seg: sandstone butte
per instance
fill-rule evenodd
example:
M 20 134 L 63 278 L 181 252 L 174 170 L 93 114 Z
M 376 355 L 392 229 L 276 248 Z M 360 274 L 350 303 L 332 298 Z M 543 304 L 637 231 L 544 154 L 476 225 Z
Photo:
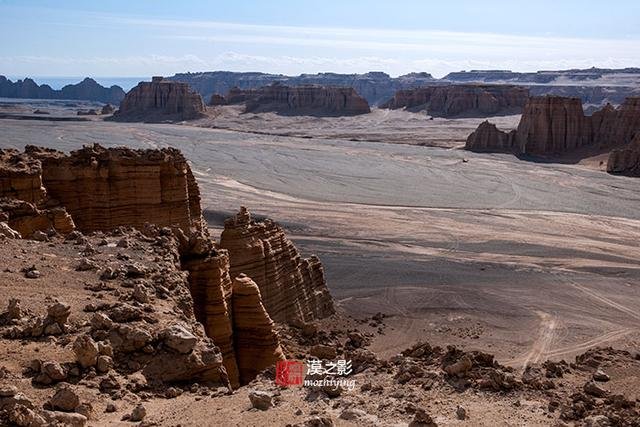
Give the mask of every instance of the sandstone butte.
M 640 177 L 640 133 L 637 133 L 633 141 L 628 145 L 622 148 L 612 150 L 609 156 L 607 164 L 607 172 L 613 174 L 628 175 L 626 176 Z
M 437 117 L 476 116 L 484 117 L 493 115 L 516 114 L 521 112 L 529 97 L 529 90 L 523 87 L 507 85 L 435 85 L 397 91 L 393 98 L 382 104 L 380 108 L 397 109 L 403 108 L 414 111 L 425 110 L 431 115 Z
M 153 77 L 151 82 L 141 82 L 128 92 L 120 104 L 119 110 L 114 113 L 113 120 L 122 121 L 143 121 L 147 122 L 191 120 L 201 117 L 205 111 L 205 105 L 200 95 L 192 90 L 187 83 L 182 83 L 166 80 L 161 77 Z
M 274 112 L 284 115 L 346 116 L 365 114 L 370 112 L 370 107 L 366 100 L 362 97 L 352 87 L 322 86 L 314 85 L 288 86 L 278 83 L 256 89 L 246 89 L 232 88 L 224 99 L 226 104 L 245 104 L 245 112 Z M 223 102 L 218 98 L 212 98 L 212 102 Z
M 220 244 L 211 239 L 201 214 L 199 190 L 186 160 L 178 150 L 168 148 L 160 150 L 134 150 L 123 148 L 104 148 L 96 144 L 73 152 L 69 155 L 53 150 L 27 146 L 24 153 L 13 150 L 0 150 L 0 221 L 4 229 L 13 229 L 25 238 L 54 230 L 65 235 L 77 229 L 83 232 L 108 231 L 124 227 L 134 227 L 144 232 L 151 227 L 161 228 L 172 237 L 180 269 L 188 273 L 188 286 L 193 302 L 193 315 L 222 354 L 225 375 L 233 387 L 249 382 L 262 369 L 271 366 L 283 356 L 273 321 L 295 323 L 326 317 L 334 313 L 333 301 L 326 286 L 322 265 L 315 256 L 303 259 L 282 228 L 272 221 L 254 222 L 245 207 L 227 221 Z M 162 377 L 162 369 L 150 364 L 149 369 Z M 179 372 L 178 377 L 183 379 L 189 373 Z
M 580 99 L 553 96 L 531 97 L 524 109 L 520 122 L 516 130 L 509 132 L 500 131 L 496 126 L 488 122 L 484 122 L 468 137 L 465 148 L 472 151 L 489 152 L 505 152 L 520 155 L 545 156 L 550 155 L 560 155 L 582 149 L 591 149 L 601 151 L 609 151 L 617 147 L 626 150 L 624 156 L 630 155 L 634 148 L 625 149 L 640 131 L 640 98 L 628 98 L 617 109 L 609 105 L 587 117 L 583 111 Z M 619 164 L 622 157 L 611 156 Z M 617 171 L 618 166 L 611 165 L 610 171 Z M 625 173 L 622 169 L 616 173 Z

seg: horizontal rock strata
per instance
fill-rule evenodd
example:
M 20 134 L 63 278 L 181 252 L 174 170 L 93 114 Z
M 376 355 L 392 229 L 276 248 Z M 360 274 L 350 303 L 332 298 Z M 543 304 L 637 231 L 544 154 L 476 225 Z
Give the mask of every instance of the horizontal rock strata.
M 46 196 L 46 193 L 42 183 L 41 165 L 39 161 L 25 154 L 13 149 L 0 149 L 0 197 L 14 198 L 37 204 L 43 201 Z
M 624 148 L 614 150 L 610 153 L 607 164 L 607 172 L 614 174 L 636 177 L 640 177 L 640 133 L 638 133 L 632 142 Z
M 334 310 L 320 261 L 315 257 L 303 260 L 280 226 L 269 220 L 256 224 L 245 209 L 227 221 L 219 247 L 209 236 L 202 217 L 198 185 L 184 156 L 176 149 L 148 150 L 133 150 L 125 148 L 105 148 L 94 144 L 68 154 L 27 145 L 24 153 L 5 151 L 0 152 L 0 174 L 2 185 L 0 196 L 0 229 L 3 238 L 29 237 L 39 230 L 38 240 L 48 240 L 51 230 L 67 236 L 75 227 L 84 232 L 140 229 L 146 238 L 156 242 L 166 258 L 185 271 L 180 289 L 190 295 L 193 303 L 185 313 L 191 322 L 200 321 L 212 343 L 203 342 L 194 353 L 191 345 L 198 340 L 186 326 L 175 325 L 163 331 L 140 330 L 120 323 L 141 319 L 142 313 L 129 304 L 108 311 L 111 320 L 97 319 L 98 331 L 108 330 L 108 338 L 117 353 L 139 352 L 159 336 L 168 348 L 163 357 L 141 355 L 146 376 L 168 382 L 196 378 L 228 382 L 234 387 L 251 381 L 256 374 L 284 357 L 272 319 L 278 321 L 308 321 L 330 315 Z M 148 273 L 145 266 L 132 264 L 118 269 L 108 267 L 100 272 L 100 281 L 115 280 L 119 277 L 142 278 Z M 153 299 L 145 285 L 133 285 L 132 298 L 139 303 L 146 304 Z M 98 270 L 97 264 L 86 259 L 78 264 L 78 271 Z M 117 247 L 128 247 L 129 241 L 123 237 Z M 72 239 L 80 241 L 85 238 L 78 232 Z M 102 368 L 110 364 L 109 360 L 101 359 Z
M 233 88 L 225 98 L 228 104 L 246 103 L 245 112 L 276 112 L 280 114 L 295 115 L 342 116 L 356 115 L 369 113 L 370 109 L 366 100 L 359 95 L 353 88 L 309 85 L 290 87 L 279 83 L 257 89 L 241 89 Z
M 230 258 L 230 277 L 236 277 L 244 273 L 256 282 L 259 288 L 265 308 L 274 321 L 281 322 L 307 321 L 328 316 L 334 312 L 333 302 L 326 286 L 322 265 L 316 257 L 303 260 L 291 241 L 286 237 L 283 229 L 270 219 L 260 222 L 253 221 L 249 212 L 243 207 L 238 214 L 225 221 L 225 227 L 221 236 L 220 247 L 228 251 Z
M 119 110 L 113 116 L 114 120 L 123 121 L 151 121 L 176 120 L 189 120 L 201 117 L 206 109 L 201 96 L 190 88 L 188 84 L 165 80 L 161 77 L 153 77 L 152 82 L 141 82 L 127 93 L 125 97 L 121 102 Z
M 410 89 L 404 89 L 397 92 L 392 99 L 381 105 L 381 108 L 418 110 L 425 109 L 430 115 L 441 117 L 468 116 L 489 116 L 501 114 L 516 114 L 521 112 L 529 97 L 529 90 L 523 87 L 504 85 L 441 85 L 439 86 L 429 86 Z
M 83 231 L 108 230 L 121 226 L 143 227 L 146 222 L 161 226 L 176 226 L 186 230 L 201 226 L 200 200 L 194 178 L 186 161 L 178 150 L 168 148 L 160 150 L 132 150 L 125 148 L 104 148 L 96 144 L 73 152 L 69 156 L 59 153 L 43 152 L 33 147 L 27 147 L 27 153 L 42 160 L 42 180 L 49 196 L 64 206 L 74 219 L 78 228 Z
M 207 336 L 211 337 L 220 349 L 224 359 L 224 364 L 231 384 L 236 388 L 239 384 L 239 375 L 233 343 L 233 330 L 230 307 L 232 290 L 232 284 L 229 274 L 229 259 L 226 251 L 212 251 L 201 256 L 193 256 L 183 259 L 182 265 L 189 273 L 189 285 L 194 302 L 194 311 L 197 320 L 204 325 Z
M 262 371 L 267 368 L 275 365 L 277 361 L 285 359 L 277 334 L 274 329 L 274 324 L 263 305 L 259 288 L 250 278 L 244 275 L 234 278 L 232 300 L 234 341 L 241 384 L 246 384 L 252 380 Z
M 640 98 L 629 98 L 618 108 L 607 106 L 590 116 L 584 114 L 580 99 L 551 96 L 531 97 L 525 108 L 517 130 L 510 133 L 500 131 L 484 123 L 467 138 L 466 149 L 476 151 L 511 152 L 517 154 L 540 156 L 570 153 L 583 148 L 606 151 L 628 145 L 636 133 L 640 132 Z

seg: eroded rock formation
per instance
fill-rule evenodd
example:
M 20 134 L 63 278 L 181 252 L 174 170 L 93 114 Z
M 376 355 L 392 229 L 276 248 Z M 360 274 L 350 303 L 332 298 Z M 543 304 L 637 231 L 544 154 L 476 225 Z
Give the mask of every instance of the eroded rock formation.
M 201 228 L 200 200 L 197 185 L 186 160 L 178 150 L 168 148 L 160 150 L 133 150 L 125 148 L 104 148 L 96 144 L 73 152 L 68 156 L 58 152 L 44 151 L 28 145 L 26 153 L 42 162 L 42 180 L 49 196 L 65 207 L 75 220 L 77 227 L 83 231 L 109 230 L 121 226 L 142 227 L 146 222 L 162 226 L 177 226 L 185 230 L 194 227 Z
M 47 195 L 42 184 L 41 169 L 40 162 L 24 153 L 11 149 L 0 149 L 0 197 L 16 198 L 31 203 L 41 203 Z
M 425 109 L 430 115 L 443 117 L 464 116 L 478 116 L 482 117 L 503 114 L 516 114 L 521 112 L 529 96 L 528 89 L 522 87 L 505 85 L 447 85 L 445 86 L 430 86 L 401 90 L 396 93 L 393 98 L 381 105 L 381 108 L 419 110 Z
M 168 79 L 187 83 L 201 94 L 205 99 L 209 99 L 214 94 L 225 95 L 233 88 L 237 87 L 243 89 L 257 89 L 278 82 L 290 86 L 312 85 L 342 87 L 351 87 L 371 105 L 376 105 L 389 99 L 398 89 L 416 87 L 431 83 L 436 80 L 428 73 L 424 72 L 411 73 L 394 78 L 383 72 L 370 72 L 362 74 L 346 74 L 332 73 L 304 74 L 297 76 L 289 76 L 278 74 L 269 74 L 254 72 L 237 72 L 216 71 L 212 72 L 190 73 L 179 73 Z
M 113 116 L 114 120 L 123 121 L 158 121 L 189 120 L 201 117 L 206 109 L 201 96 L 190 88 L 188 84 L 166 80 L 161 77 L 153 77 L 152 82 L 141 82 L 128 92 L 120 104 L 120 108 Z
M 226 251 L 209 250 L 203 254 L 188 253 L 183 258 L 182 266 L 189 272 L 189 286 L 194 302 L 194 311 L 197 320 L 204 325 L 207 336 L 211 337 L 219 348 L 223 356 L 224 364 L 231 384 L 236 388 L 239 383 L 239 374 L 233 342 L 233 328 L 231 314 L 232 283 L 229 274 L 229 259 Z
M 198 321 L 204 326 L 203 330 L 216 346 L 199 340 L 191 327 L 177 325 L 155 332 L 147 327 L 135 329 L 125 323 L 142 320 L 142 311 L 133 305 L 125 304 L 109 310 L 94 322 L 96 331 L 108 331 L 108 338 L 116 353 L 136 354 L 161 338 L 168 349 L 155 357 L 142 354 L 136 361 L 144 365 L 144 374 L 150 378 L 171 382 L 194 378 L 222 380 L 235 387 L 248 382 L 259 372 L 284 357 L 272 320 L 298 322 L 314 320 L 334 313 L 332 301 L 327 289 L 321 264 L 317 258 L 303 259 L 278 225 L 271 221 L 254 223 L 246 209 L 227 221 L 221 244 L 217 245 L 209 236 L 202 217 L 198 186 L 184 157 L 175 149 L 149 150 L 133 150 L 92 145 L 66 155 L 59 151 L 28 146 L 23 154 L 13 150 L 0 152 L 0 230 L 3 238 L 27 237 L 40 230 L 37 240 L 49 240 L 56 232 L 82 243 L 87 241 L 74 227 L 86 232 L 138 229 L 144 241 L 155 241 L 156 248 L 167 261 L 163 281 L 173 275 L 172 264 L 185 271 L 171 285 L 177 295 L 187 291 L 192 301 L 183 308 L 191 322 Z M 142 279 L 150 272 L 143 264 L 130 263 L 117 267 L 107 266 L 98 273 L 101 281 L 111 281 L 119 278 Z M 133 283 L 131 299 L 139 304 L 149 304 L 156 294 L 169 292 L 164 288 L 150 294 L 150 284 L 144 281 Z M 76 266 L 77 271 L 97 271 L 100 265 L 84 257 Z M 101 359 L 94 351 L 88 363 L 83 356 L 81 365 L 96 364 L 107 370 L 111 361 Z M 91 343 L 89 337 L 76 346 L 84 353 Z M 100 253 L 89 246 L 83 253 L 83 257 Z M 131 243 L 125 237 L 116 244 L 125 249 Z M 98 332 L 97 337 L 106 337 L 105 332 Z M 169 366 L 173 359 L 179 366 Z
M 609 156 L 607 164 L 607 172 L 613 174 L 630 176 L 635 177 L 640 177 L 640 133 L 638 133 L 632 142 L 623 148 L 613 150 Z
M 279 322 L 292 322 L 307 321 L 328 316 L 334 312 L 333 302 L 326 286 L 323 268 L 317 257 L 313 256 L 308 259 L 303 259 L 291 241 L 286 237 L 283 229 L 270 219 L 260 222 L 252 221 L 250 213 L 243 207 L 239 213 L 225 221 L 225 227 L 221 236 L 220 247 L 228 251 L 230 259 L 230 277 L 236 277 L 243 273 L 253 279 L 260 289 L 264 306 L 273 320 Z
M 233 326 L 234 340 L 241 383 L 246 384 L 256 377 L 260 372 L 267 368 L 275 365 L 277 361 L 285 358 L 277 334 L 274 329 L 274 324 L 263 305 L 260 291 L 255 282 L 245 275 L 240 275 L 234 279 L 232 288 Z
M 230 91 L 226 98 L 227 104 L 246 103 L 245 112 L 265 112 L 272 111 L 280 114 L 299 115 L 339 116 L 365 114 L 371 112 L 366 100 L 357 94 L 353 88 L 309 85 L 291 87 L 275 83 L 258 89 L 250 89 L 244 90 L 235 88 Z
M 580 99 L 549 96 L 531 98 L 525 107 L 517 130 L 509 133 L 500 131 L 485 122 L 467 138 L 466 149 L 474 151 L 492 151 L 537 156 L 560 155 L 586 149 L 596 152 L 605 152 L 627 145 L 640 130 L 640 98 L 628 98 L 618 109 L 609 105 L 589 116 L 584 115 Z

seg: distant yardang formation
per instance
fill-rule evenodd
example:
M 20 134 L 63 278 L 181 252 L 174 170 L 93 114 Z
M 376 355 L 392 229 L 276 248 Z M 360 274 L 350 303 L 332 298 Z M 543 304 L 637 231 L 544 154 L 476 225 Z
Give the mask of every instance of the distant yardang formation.
M 608 103 L 619 105 L 629 96 L 640 96 L 640 68 L 614 69 L 599 69 L 594 68 L 581 70 L 542 71 L 531 73 L 519 73 L 506 70 L 468 71 L 451 73 L 441 79 L 436 79 L 427 73 L 412 73 L 394 78 L 383 72 L 371 72 L 363 74 L 343 74 L 331 73 L 305 74 L 293 76 L 259 73 L 239 73 L 222 71 L 176 74 L 168 79 L 188 83 L 208 101 L 213 94 L 225 95 L 234 87 L 245 89 L 256 89 L 277 82 L 290 86 L 311 85 L 352 87 L 373 106 L 380 105 L 392 98 L 397 91 L 425 86 L 460 84 L 505 84 L 527 87 L 533 96 L 552 94 L 561 96 L 580 97 L 590 110 L 599 108 Z
M 514 114 L 519 114 L 529 98 L 529 90 L 522 87 L 506 85 L 466 85 L 428 86 L 410 89 L 404 89 L 397 92 L 392 99 L 381 105 L 381 108 L 397 109 L 404 108 L 417 111 L 426 110 L 431 116 L 446 117 L 464 116 L 471 117 L 478 116 L 483 117 L 495 115 Z
M 188 84 L 167 80 L 162 77 L 153 77 L 151 82 L 141 82 L 128 92 L 120 104 L 119 110 L 114 114 L 113 119 L 119 121 L 144 121 L 148 122 L 163 121 L 189 120 L 201 117 L 206 109 L 201 96 L 190 88 Z
M 342 74 L 332 73 L 304 74 L 297 76 L 289 76 L 277 74 L 269 74 L 253 72 L 247 73 L 241 73 L 220 71 L 213 72 L 191 73 L 176 74 L 168 79 L 187 83 L 201 94 L 204 99 L 209 99 L 215 94 L 224 96 L 235 87 L 242 89 L 257 89 L 276 82 L 289 86 L 316 85 L 324 86 L 351 87 L 371 105 L 376 105 L 389 99 L 399 89 L 415 87 L 431 83 L 436 80 L 428 73 L 411 73 L 394 79 L 384 72 L 371 72 L 363 74 Z
M 31 79 L 27 78 L 13 82 L 5 77 L 0 75 L 0 97 L 11 98 L 50 99 L 58 99 L 81 100 L 97 101 L 107 103 L 119 103 L 125 96 L 123 89 L 118 86 L 114 85 L 109 88 L 104 87 L 100 85 L 94 80 L 90 78 L 86 78 L 81 82 L 76 84 L 64 86 L 61 90 L 55 90 L 45 84 L 39 85 Z
M 525 107 L 522 117 L 517 129 L 508 133 L 499 130 L 489 122 L 482 123 L 476 131 L 467 138 L 466 149 L 474 151 L 509 152 L 520 155 L 549 156 L 571 153 L 581 149 L 590 149 L 598 151 L 608 151 L 615 148 L 622 148 L 610 156 L 609 172 L 625 173 L 634 169 L 633 164 L 634 154 L 637 150 L 637 146 L 628 144 L 640 134 L 640 98 L 628 98 L 617 109 L 609 105 L 590 116 L 584 115 L 580 99 L 549 96 L 531 98 Z
M 620 149 L 615 149 L 610 153 L 607 165 L 607 172 L 613 174 L 628 175 L 626 176 L 640 177 L 640 132 L 638 132 L 632 142 L 628 145 Z
M 245 207 L 226 221 L 220 245 L 210 238 L 201 213 L 199 190 L 189 166 L 180 152 L 174 149 L 151 150 L 109 149 L 94 144 L 67 155 L 58 151 L 28 146 L 23 154 L 15 150 L 0 150 L 0 239 L 27 237 L 46 240 L 48 235 L 57 233 L 68 235 L 76 230 L 108 233 L 114 231 L 121 235 L 130 227 L 136 227 L 141 238 L 163 252 L 167 265 L 159 279 L 174 278 L 172 293 L 183 299 L 180 306 L 189 322 L 199 321 L 215 346 L 201 355 L 192 351 L 199 339 L 182 326 L 157 325 L 158 330 L 142 332 L 114 323 L 102 313 L 98 317 L 98 328 L 113 328 L 108 336 L 117 352 L 117 357 L 133 357 L 149 379 L 162 381 L 207 380 L 235 387 L 249 382 L 260 372 L 285 357 L 273 321 L 299 325 L 334 314 L 333 301 L 325 283 L 323 268 L 317 257 L 303 259 L 282 228 L 272 221 L 254 222 Z M 165 339 L 166 347 L 178 353 L 173 355 L 175 366 L 167 361 L 165 351 L 153 356 L 138 351 L 153 338 Z M 125 271 L 106 269 L 100 273 L 101 280 L 111 280 L 119 276 L 138 277 L 145 274 L 144 267 L 132 265 Z M 137 285 L 133 299 L 149 301 L 144 289 Z M 122 323 L 122 313 L 112 310 L 110 314 L 115 322 Z M 130 243 L 123 238 L 117 245 L 126 249 Z M 98 269 L 87 260 L 81 268 Z M 192 296 L 184 302 L 184 292 Z
M 245 112 L 276 112 L 280 114 L 290 115 L 340 116 L 364 114 L 371 112 L 366 100 L 357 94 L 353 88 L 347 87 L 329 87 L 310 85 L 291 87 L 278 83 L 274 84 L 257 89 L 245 89 L 233 88 L 224 100 L 229 104 L 245 103 Z M 214 94 L 211 101 L 211 105 L 220 104 L 220 97 Z

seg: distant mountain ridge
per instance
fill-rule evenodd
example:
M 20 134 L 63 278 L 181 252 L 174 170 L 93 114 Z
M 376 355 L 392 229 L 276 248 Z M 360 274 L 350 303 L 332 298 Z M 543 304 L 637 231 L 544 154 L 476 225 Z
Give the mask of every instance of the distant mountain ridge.
M 59 90 L 52 89 L 48 84 L 38 85 L 34 80 L 27 78 L 13 82 L 4 76 L 0 76 L 0 97 L 11 98 L 54 99 L 84 100 L 93 101 L 97 101 L 106 103 L 119 104 L 126 94 L 121 87 L 114 85 L 108 88 L 100 85 L 94 80 L 90 78 L 86 78 L 79 83 L 67 85 Z
M 437 79 L 427 72 L 411 73 L 394 78 L 383 72 L 371 72 L 360 74 L 319 73 L 294 76 L 256 72 L 239 72 L 221 71 L 186 73 L 179 73 L 167 79 L 188 83 L 207 100 L 214 94 L 225 95 L 234 87 L 242 89 L 255 89 L 278 82 L 291 86 L 310 84 L 352 87 L 372 105 L 380 105 L 390 100 L 397 91 L 430 85 L 443 85 L 477 83 L 482 84 L 511 84 L 528 87 L 532 96 L 555 95 L 580 97 L 587 106 L 601 106 L 607 103 L 618 105 L 622 103 L 627 96 L 640 96 L 640 68 L 608 69 L 590 68 L 553 71 L 515 72 L 508 70 L 475 70 L 450 73 L 441 79 Z

